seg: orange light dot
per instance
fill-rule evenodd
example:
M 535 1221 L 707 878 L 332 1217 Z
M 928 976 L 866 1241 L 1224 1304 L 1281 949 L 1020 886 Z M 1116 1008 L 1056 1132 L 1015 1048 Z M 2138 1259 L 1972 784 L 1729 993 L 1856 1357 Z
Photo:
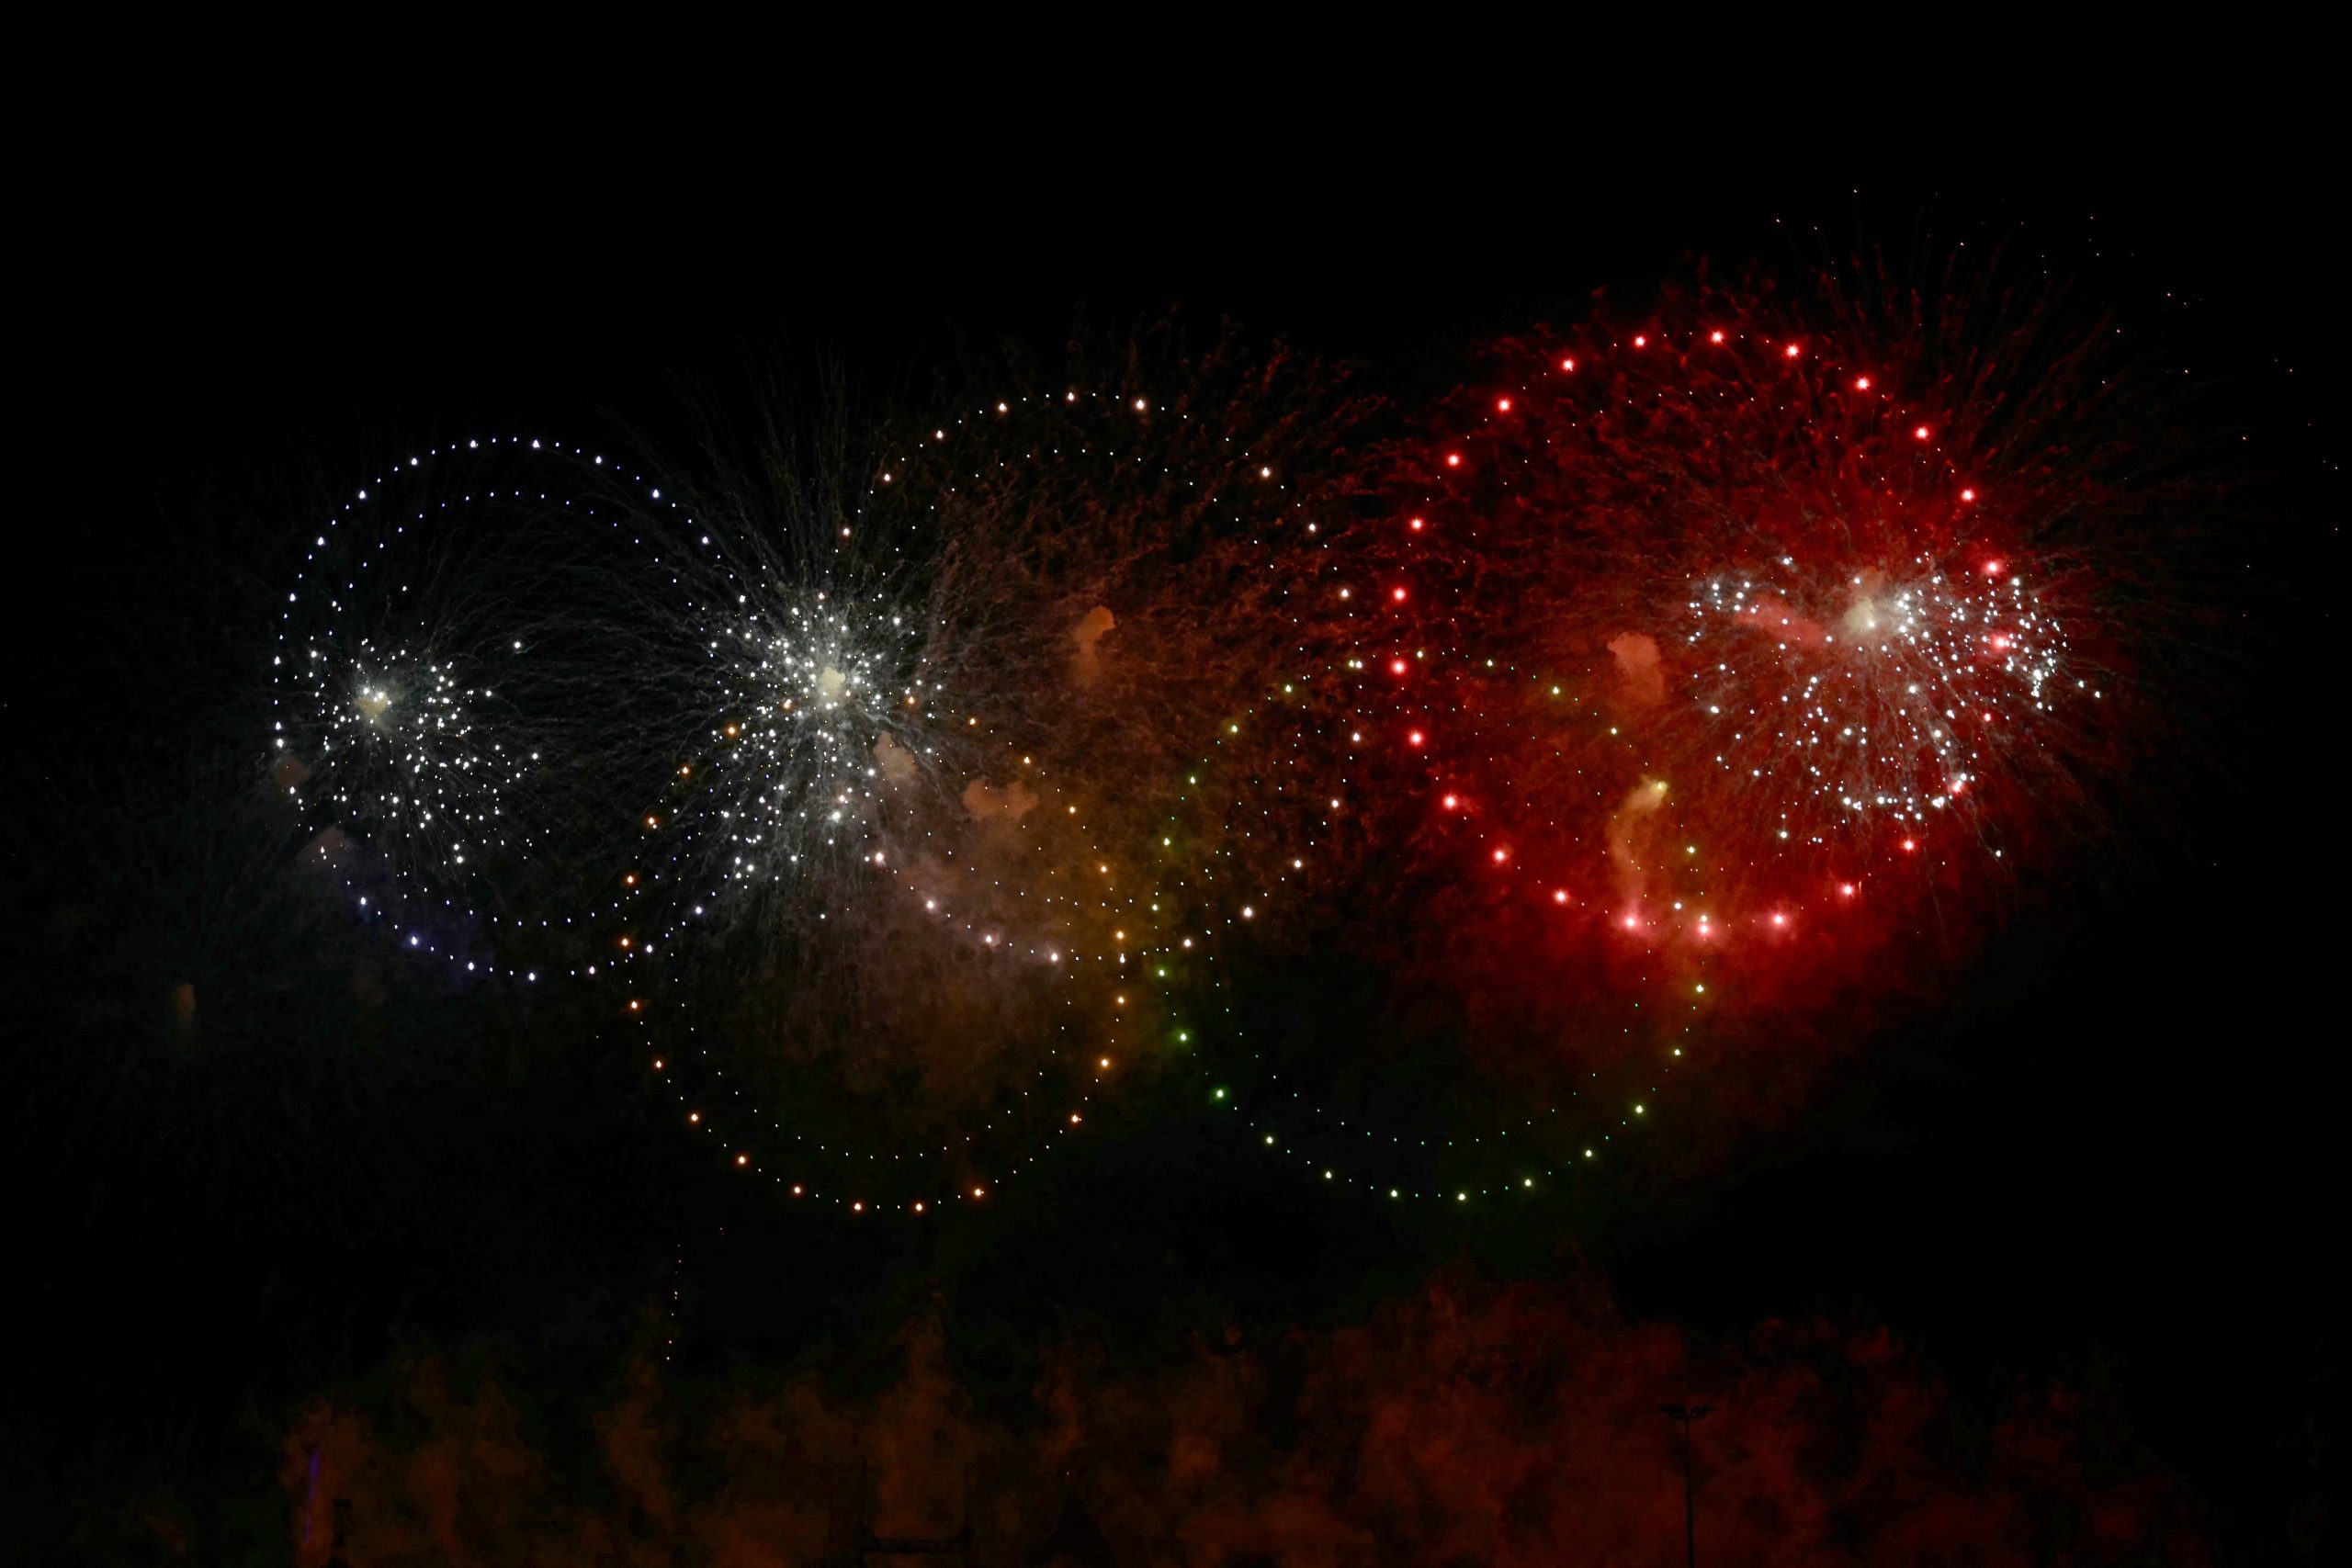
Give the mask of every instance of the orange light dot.
M 628 1004 L 629 1010 L 634 1011 L 639 1010 L 641 1007 L 641 1002 L 638 999 L 631 999 Z
M 985 1194 L 984 1188 L 977 1186 L 972 1189 L 972 1197 L 976 1200 L 983 1198 Z
M 924 1203 L 921 1201 L 916 1201 L 912 1205 L 913 1213 L 923 1213 L 925 1208 Z
M 664 1069 L 664 1059 L 657 1058 L 652 1062 L 652 1066 L 655 1071 L 661 1071 Z
M 804 1194 L 804 1187 L 800 1184 L 794 1184 L 791 1189 L 791 1196 L 799 1197 Z
M 740 1168 L 748 1165 L 748 1155 L 739 1154 L 736 1157 L 735 1163 Z
M 688 1119 L 690 1124 L 698 1124 L 700 1120 L 699 1111 L 695 1112 L 690 1112 Z
M 862 1213 L 865 1207 L 863 1201 L 854 1201 L 852 1205 L 854 1213 Z
M 1081 1121 L 1080 1115 L 1076 1112 L 1071 1112 L 1069 1118 L 1069 1124 L 1074 1126 L 1080 1124 Z
M 1102 1069 L 1107 1070 L 1111 1066 L 1111 1059 L 1106 1056 L 1099 1058 L 1098 1066 Z

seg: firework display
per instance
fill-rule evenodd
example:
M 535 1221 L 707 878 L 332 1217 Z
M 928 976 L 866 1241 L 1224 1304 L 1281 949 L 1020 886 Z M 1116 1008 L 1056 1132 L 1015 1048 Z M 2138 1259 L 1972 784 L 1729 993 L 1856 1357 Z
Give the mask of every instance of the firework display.
M 1702 1062 L 1716 1087 L 1770 1077 L 1791 1097 L 1813 1069 L 1804 1048 L 1852 1010 L 1949 969 L 1997 919 L 2019 873 L 2058 853 L 2131 709 L 2124 649 L 2156 630 L 2143 606 L 2172 492 L 2141 460 L 2103 336 L 1962 280 L 1912 293 L 1827 276 L 1793 295 L 1709 286 L 1484 350 L 1482 373 L 1385 454 L 1382 506 L 1333 536 L 1292 595 L 1302 639 L 1348 694 L 1320 754 L 1364 781 L 1389 857 L 1364 895 L 1405 937 L 1384 953 L 1402 996 L 1447 996 L 1451 1030 L 1498 1090 L 1494 1112 L 1403 1144 L 1459 1146 L 1470 1126 L 1543 1139 L 1453 1197 L 1552 1176 L 1645 1121 Z M 1375 1091 L 1319 1066 L 1272 1097 L 1287 1112 L 1280 1141 L 1335 1179 L 1385 1190 L 1372 1146 L 1401 1142 Z M 1403 1026 L 1388 1016 L 1358 1034 L 1393 1043 Z M 1454 1185 L 1408 1164 L 1405 1186 Z
M 358 490 L 320 525 L 284 602 L 272 663 L 271 778 L 302 814 L 310 859 L 334 875 L 364 919 L 383 924 L 401 946 L 473 971 L 535 981 L 593 967 L 593 908 L 582 902 L 610 807 L 612 694 L 625 680 L 636 628 L 605 611 L 607 558 L 630 527 L 632 488 L 602 456 L 537 437 L 474 437 L 413 455 Z
M 1482 350 L 1477 378 L 1383 444 L 1351 449 L 1368 410 L 1316 365 L 1149 335 L 1114 355 L 1080 348 L 1061 376 L 995 366 L 935 414 L 855 430 L 837 412 L 742 468 L 709 453 L 649 480 L 592 451 L 507 440 L 434 451 L 359 493 L 318 536 L 288 604 L 277 658 L 277 774 L 362 910 L 408 945 L 500 975 L 601 975 L 629 1049 L 729 1164 L 809 1201 L 913 1213 L 985 1198 L 1129 1085 L 1174 1086 L 1330 1183 L 1458 1203 L 1553 1183 L 1642 1124 L 1687 1073 L 1951 961 L 2021 867 L 2052 850 L 2130 704 L 2120 598 L 2162 488 L 2130 467 L 2098 338 L 1965 286 L 1908 293 L 1826 276 L 1796 292 L 1705 285 Z M 1292 959 L 1361 969 L 1364 1012 L 1269 1028 Z
M 2062 803 L 2069 774 L 2093 758 L 2113 637 L 2091 564 L 2120 499 L 2096 439 L 2103 412 L 2082 367 L 2018 334 L 1899 332 L 1824 301 L 1816 327 L 1794 310 L 1705 291 L 1634 327 L 1613 321 L 1495 351 L 1517 379 L 1454 404 L 1439 441 L 1404 459 L 1429 489 L 1405 529 L 1434 547 L 1386 555 L 1376 569 L 1404 575 L 1456 549 L 1524 572 L 1512 594 L 1445 593 L 1455 647 L 1438 654 L 1496 695 L 1510 728 L 1563 743 L 1608 822 L 1578 837 L 1608 852 L 1611 870 L 1570 890 L 1631 932 L 1706 942 L 1754 920 L 1775 931 L 1826 899 L 1995 881 L 1992 865 Z M 1423 746 L 1451 749 L 1453 716 L 1430 713 Z M 1529 694 L 1582 716 L 1546 724 L 1526 713 Z
M 1354 416 L 1313 367 L 1244 360 L 1227 344 L 1202 355 L 1141 354 L 1111 383 L 1012 389 L 922 424 L 887 430 L 867 445 L 820 439 L 808 460 L 704 487 L 676 516 L 650 583 L 675 599 L 681 638 L 649 723 L 666 756 L 663 788 L 639 808 L 640 854 L 617 881 L 622 920 L 606 952 L 629 991 L 622 1005 L 650 1069 L 734 1165 L 808 1201 L 915 1212 L 981 1197 L 1059 1139 L 1082 1134 L 1100 1094 L 1193 1065 L 1234 940 L 1278 931 L 1304 900 L 1340 801 L 1316 796 L 1247 739 L 1296 726 L 1300 685 L 1273 678 L 1284 623 L 1260 607 L 1337 470 L 1334 431 Z

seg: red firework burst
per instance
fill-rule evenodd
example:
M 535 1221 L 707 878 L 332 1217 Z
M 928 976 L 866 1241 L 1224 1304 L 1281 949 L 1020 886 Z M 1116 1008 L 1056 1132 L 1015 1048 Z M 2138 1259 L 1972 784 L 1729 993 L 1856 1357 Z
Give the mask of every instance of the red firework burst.
M 1637 318 L 1611 314 L 1490 346 L 1482 375 L 1390 455 L 1387 509 L 1331 549 L 1310 589 L 1351 698 L 1340 737 L 1385 798 L 1410 892 L 1439 931 L 1436 969 L 1582 1066 L 1604 1042 L 1688 1043 L 1696 1020 L 1820 998 L 1826 985 L 1877 987 L 1947 958 L 2013 878 L 2078 823 L 2079 784 L 2107 763 L 2121 636 L 2114 604 L 2155 520 L 2095 330 L 2073 332 L 1982 287 L 1914 293 L 1825 282 L 1800 299 L 1701 286 Z

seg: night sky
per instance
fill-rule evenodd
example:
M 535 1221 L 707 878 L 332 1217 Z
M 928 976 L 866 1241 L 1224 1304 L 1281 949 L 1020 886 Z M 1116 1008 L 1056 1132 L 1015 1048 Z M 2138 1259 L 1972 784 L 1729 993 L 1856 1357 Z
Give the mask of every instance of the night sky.
M 2217 175 L 2019 194 L 1980 180 L 1589 185 L 1569 200 L 1527 168 L 1461 180 L 1432 208 L 1368 181 L 1276 200 L 1182 181 L 1080 214 L 919 179 L 884 201 L 713 190 L 675 213 L 547 186 L 283 213 L 168 175 L 59 282 L 61 352 L 38 391 L 58 428 L 22 460 L 62 484 L 17 535 L 8 955 L 18 1346 L 0 1438 L 12 1532 L 91 1562 L 501 1561 L 603 1551 L 616 1561 L 854 1562 L 860 1536 L 969 1533 L 974 1561 L 1250 1562 L 1682 1562 L 1682 1490 L 1668 1402 L 1714 1403 L 1695 1427 L 1699 1561 L 1920 1562 L 1965 1537 L 2007 1543 L 1978 1562 L 2321 1562 L 2336 1534 L 2330 1051 L 2337 850 L 2324 817 L 2333 710 L 2314 694 L 2342 517 L 2337 355 L 2319 219 L 2273 188 Z M 1750 265 L 1787 276 L 1858 246 L 1941 258 L 1961 240 L 2028 255 L 2198 389 L 2184 408 L 2213 537 L 2144 541 L 2227 563 L 2194 645 L 2147 657 L 2149 723 L 2090 789 L 2089 828 L 2045 843 L 1942 970 L 1748 1032 L 1819 1066 L 1690 1089 L 1617 1174 L 1516 1206 L 1391 1206 L 1323 1184 L 1170 1087 L 1125 1100 L 991 1202 L 917 1219 L 797 1208 L 690 1136 L 602 994 L 526 1001 L 405 959 L 379 933 L 281 886 L 303 835 L 255 827 L 276 605 L 326 503 L 410 450 L 506 429 L 673 454 L 839 387 L 853 423 L 934 406 L 1014 340 L 1049 366 L 1078 323 L 1102 343 L 1169 317 L 1347 365 L 1381 403 L 1362 440 L 1395 439 L 1474 375 L 1476 344 Z M 1411 949 L 1436 915 L 1383 904 L 1379 939 L 1348 946 L 1344 897 L 1285 953 L 1235 964 L 1227 997 L 1256 1036 L 1326 1040 L 1363 1022 L 1363 1062 L 1468 1047 L 1453 994 L 1383 1012 L 1385 941 Z M 1639 1430 L 1529 1414 L 1587 1395 Z M 1492 1440 L 1415 1447 L 1453 1411 Z

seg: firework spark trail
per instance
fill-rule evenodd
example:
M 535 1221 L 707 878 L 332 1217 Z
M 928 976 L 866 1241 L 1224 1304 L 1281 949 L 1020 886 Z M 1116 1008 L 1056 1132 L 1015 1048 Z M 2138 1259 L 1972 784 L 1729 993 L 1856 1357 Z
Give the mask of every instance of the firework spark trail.
M 2125 670 L 2158 633 L 2148 606 L 2180 602 L 2162 547 L 2178 530 L 2164 416 L 2114 362 L 2106 327 L 2072 325 L 2045 298 L 1958 273 L 1922 293 L 1836 274 L 1797 290 L 1696 287 L 1638 316 L 1602 308 L 1584 325 L 1492 344 L 1479 376 L 1385 457 L 1385 505 L 1334 537 L 1292 590 L 1302 635 L 1349 695 L 1324 732 L 1319 765 L 1356 785 L 1383 874 L 1362 887 L 1363 930 L 1404 999 L 1442 995 L 1482 1069 L 1547 1115 L 1587 1102 L 1556 1162 L 1583 1157 L 1584 1130 L 1639 1127 L 1668 1077 L 1747 1042 L 1804 1077 L 1786 1048 L 1826 1016 L 1948 972 L 2003 908 L 2016 876 L 2098 829 L 2087 785 L 2115 762 L 2118 731 L 2146 713 Z M 1351 1115 L 1343 1098 L 1316 1113 L 1331 1126 Z
M 481 437 L 416 453 L 358 489 L 315 529 L 283 606 L 272 664 L 271 777 L 300 811 L 313 857 L 335 870 L 362 917 L 383 923 L 403 946 L 475 971 L 534 980 L 593 964 L 594 869 L 610 841 L 594 829 L 613 813 L 608 787 L 627 772 L 611 714 L 639 632 L 616 618 L 603 598 L 610 560 L 653 498 L 597 453 L 533 437 Z
M 1643 784 L 1663 792 L 1654 819 L 1710 864 L 1707 889 L 1622 914 L 1711 941 L 1731 921 L 1784 917 L 1859 880 L 1943 886 L 1992 875 L 2008 836 L 2060 805 L 2073 770 L 2096 762 L 2114 616 L 2100 608 L 2089 516 L 2114 510 L 2110 463 L 2082 433 L 2099 428 L 2097 389 L 2051 388 L 2069 356 L 2024 361 L 2014 332 L 1951 364 L 1947 333 L 1862 337 L 1832 308 L 1816 322 L 1708 292 L 1634 325 L 1614 321 L 1496 351 L 1516 379 L 1456 400 L 1440 434 L 1408 458 L 1427 488 L 1414 510 L 1449 617 L 1452 661 L 1477 689 L 1548 685 L 1597 719 L 1562 749 L 1613 812 Z M 1469 743 L 1521 775 L 1558 773 L 1510 751 L 1562 736 L 1463 735 L 1478 722 L 1431 713 L 1423 749 Z M 1521 824 L 1532 835 L 1607 836 L 1537 818 Z M 1404 581 L 1417 563 L 1392 551 L 1381 569 Z M 1452 549 L 1476 557 L 1474 578 L 1442 563 Z
M 622 898 L 641 919 L 615 940 L 649 1061 L 675 1086 L 689 1123 L 722 1142 L 732 1163 L 810 1199 L 903 1207 L 969 1198 L 1083 1127 L 1093 1100 L 1127 1077 L 1182 1059 L 1228 943 L 1280 923 L 1311 874 L 1303 822 L 1329 813 L 1246 739 L 1284 724 L 1276 558 L 1312 525 L 1313 505 L 1345 465 L 1336 435 L 1358 416 L 1317 367 L 1242 357 L 1229 342 L 1193 357 L 1136 350 L 1115 382 L 1035 384 L 1002 371 L 956 412 L 888 431 L 861 448 L 834 434 L 757 478 L 710 485 L 673 520 L 658 572 L 637 574 L 683 604 L 695 657 L 664 664 L 682 683 L 661 704 L 671 784 L 641 811 L 644 850 Z

